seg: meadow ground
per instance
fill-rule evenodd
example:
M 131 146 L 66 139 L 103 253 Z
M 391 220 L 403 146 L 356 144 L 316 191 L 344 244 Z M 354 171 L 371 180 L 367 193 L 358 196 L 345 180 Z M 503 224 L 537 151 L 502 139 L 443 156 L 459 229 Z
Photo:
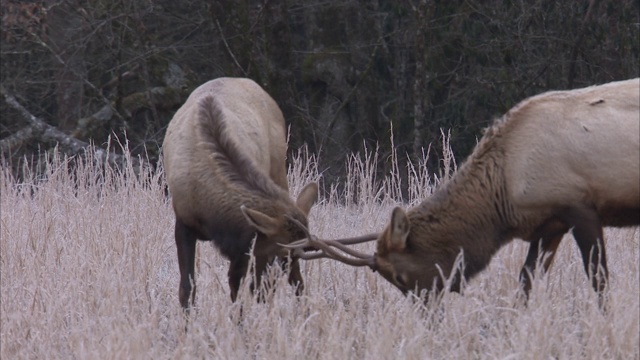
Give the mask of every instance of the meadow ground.
M 353 268 L 325 259 L 302 263 L 306 284 L 305 295 L 296 298 L 283 275 L 276 272 L 277 290 L 263 303 L 254 302 L 245 287 L 237 303 L 231 303 L 226 279 L 227 263 L 210 244 L 199 243 L 197 310 L 192 315 L 187 333 L 177 296 L 179 274 L 173 237 L 173 215 L 160 172 L 133 177 L 131 168 L 122 173 L 81 162 L 73 176 L 69 175 L 70 161 L 56 157 L 48 159 L 45 174 L 28 176 L 18 183 L 4 166 L 0 175 L 0 272 L 1 288 L 0 359 L 189 359 L 193 358 L 240 359 L 640 359 L 640 232 L 637 228 L 605 230 L 610 273 L 610 299 L 608 312 L 602 312 L 584 273 L 580 255 L 571 235 L 564 238 L 550 273 L 536 278 L 528 307 L 518 300 L 518 276 L 528 245 L 518 239 L 501 249 L 485 271 L 468 283 L 463 296 L 446 292 L 439 303 L 426 306 L 402 294 L 378 275 L 365 268 Z M 396 165 L 386 179 L 374 179 L 370 153 L 368 162 L 350 158 L 344 188 L 322 197 L 310 216 L 311 231 L 321 237 L 334 238 L 382 230 L 397 199 L 397 174 L 405 169 Z M 436 182 L 426 176 L 420 165 L 410 171 L 410 197 L 401 204 L 409 206 L 428 194 Z M 294 159 L 290 174 L 291 191 L 295 196 L 306 182 L 319 177 L 304 155 Z M 362 244 L 358 249 L 372 252 L 374 244 Z

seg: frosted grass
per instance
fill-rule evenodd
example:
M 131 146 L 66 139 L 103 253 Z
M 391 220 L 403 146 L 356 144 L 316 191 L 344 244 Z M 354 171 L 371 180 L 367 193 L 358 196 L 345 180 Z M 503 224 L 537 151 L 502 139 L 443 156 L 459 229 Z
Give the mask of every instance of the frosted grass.
M 536 277 L 528 307 L 518 301 L 518 275 L 526 254 L 527 244 L 518 240 L 501 249 L 488 268 L 467 284 L 464 295 L 445 293 L 440 302 L 426 307 L 401 293 L 373 272 L 324 259 L 303 263 L 307 291 L 297 298 L 281 273 L 272 270 L 278 286 L 265 303 L 255 303 L 245 287 L 237 303 L 231 303 L 226 277 L 228 264 L 211 245 L 199 243 L 197 267 L 198 296 L 187 334 L 177 295 L 179 274 L 173 237 L 173 213 L 166 195 L 163 173 L 128 168 L 121 172 L 99 165 L 90 157 L 85 161 L 49 156 L 44 174 L 31 174 L 18 183 L 3 165 L 0 176 L 0 259 L 1 295 L 0 358 L 5 359 L 84 359 L 91 358 L 334 359 L 638 359 L 640 355 L 640 231 L 636 228 L 605 231 L 610 274 L 610 305 L 607 313 L 599 310 L 596 297 L 584 273 L 579 253 L 571 235 L 564 238 L 549 274 Z M 375 178 L 375 152 L 348 158 L 349 173 L 341 190 L 331 189 L 310 214 L 311 231 L 326 238 L 362 234 L 383 229 L 394 204 L 414 204 L 430 194 L 439 179 L 431 179 L 423 165 L 409 166 L 391 165 L 392 173 Z M 290 185 L 294 198 L 307 181 L 322 179 L 312 156 L 303 151 L 291 159 Z M 399 198 L 399 172 L 407 172 L 410 188 L 408 200 Z M 374 244 L 362 244 L 359 249 L 372 252 Z

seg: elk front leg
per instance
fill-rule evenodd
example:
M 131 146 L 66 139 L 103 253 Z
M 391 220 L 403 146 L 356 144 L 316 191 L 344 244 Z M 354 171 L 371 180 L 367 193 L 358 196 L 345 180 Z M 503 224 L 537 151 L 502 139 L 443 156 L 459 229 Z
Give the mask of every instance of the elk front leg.
M 194 265 L 197 239 L 194 232 L 187 226 L 176 218 L 175 231 L 175 238 L 180 272 L 179 299 L 181 305 L 184 310 L 188 311 L 190 306 L 195 302 L 195 297 L 196 289 L 194 273 Z
M 601 301 L 607 284 L 608 276 L 608 272 L 604 242 L 602 225 L 598 216 L 594 209 L 585 208 L 573 209 L 567 212 L 567 221 L 573 228 L 573 234 L 581 253 L 585 270 L 592 283 L 592 286 L 599 296 Z
M 275 261 L 278 262 L 281 268 L 284 272 L 288 274 L 288 282 L 293 288 L 294 286 L 296 296 L 302 296 L 304 289 L 304 283 L 300 268 L 299 259 L 290 255 L 284 254 L 286 255 L 279 255 Z
M 531 242 L 529 250 L 524 264 L 520 274 L 520 281 L 527 299 L 532 286 L 532 277 L 533 277 L 538 263 L 538 259 L 540 254 L 539 251 L 542 250 L 542 254 L 546 256 L 543 263 L 543 271 L 546 273 L 551 265 L 557 249 L 564 234 L 560 234 L 552 237 L 546 238 Z
M 543 271 L 546 273 L 552 264 L 556 251 L 564 235 L 569 229 L 567 225 L 557 220 L 552 220 L 538 229 L 534 234 L 533 239 L 530 244 L 528 253 L 520 274 L 520 280 L 526 299 L 531 289 L 533 277 L 537 266 L 541 250 L 542 255 L 546 257 L 543 262 Z
M 266 302 L 266 292 L 271 289 L 275 286 L 275 282 L 268 278 L 264 284 L 262 280 L 263 276 L 269 274 L 266 274 L 268 265 L 272 263 L 267 256 L 255 256 L 254 277 L 250 287 L 252 294 L 257 295 L 257 302 Z
M 244 255 L 237 258 L 231 260 L 231 262 L 228 273 L 228 278 L 230 290 L 230 294 L 232 302 L 235 302 L 240 288 L 241 282 L 247 273 L 249 260 L 249 255 Z
M 289 284 L 295 288 L 295 292 L 296 296 L 301 296 L 304 291 L 304 283 L 300 268 L 300 264 L 299 263 L 298 258 L 289 257 L 289 275 L 288 280 Z

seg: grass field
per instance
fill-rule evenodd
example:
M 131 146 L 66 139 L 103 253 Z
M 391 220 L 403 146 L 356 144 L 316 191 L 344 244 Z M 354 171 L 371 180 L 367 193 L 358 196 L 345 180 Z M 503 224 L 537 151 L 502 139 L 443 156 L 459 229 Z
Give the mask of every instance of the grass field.
M 427 306 L 399 292 L 371 270 L 351 267 L 325 259 L 302 263 L 307 289 L 298 299 L 282 274 L 275 273 L 277 289 L 264 303 L 255 303 L 245 288 L 236 304 L 231 303 L 226 279 L 227 263 L 210 244 L 199 243 L 197 310 L 192 315 L 187 333 L 177 296 L 179 274 L 173 237 L 173 213 L 165 193 L 162 172 L 133 177 L 131 168 L 121 173 L 84 162 L 70 175 L 70 161 L 56 157 L 48 159 L 45 174 L 29 175 L 18 184 L 3 166 L 0 181 L 1 359 L 202 359 L 640 359 L 640 232 L 637 228 L 605 230 L 610 274 L 610 301 L 607 313 L 599 310 L 595 294 L 588 283 L 577 247 L 570 235 L 563 240 L 550 273 L 536 278 L 528 307 L 518 301 L 518 275 L 528 247 L 518 239 L 500 251 L 486 270 L 468 283 L 463 296 L 446 292 L 439 303 Z M 381 230 L 388 220 L 391 208 L 398 203 L 398 173 L 407 170 L 399 165 L 386 179 L 374 179 L 370 153 L 368 162 L 350 158 L 343 189 L 330 191 L 312 211 L 310 218 L 311 231 L 326 239 Z M 294 196 L 309 179 L 318 179 L 317 171 L 304 154 L 294 160 L 289 177 Z M 419 165 L 410 172 L 411 197 L 403 202 L 407 207 L 428 194 L 435 183 Z M 374 244 L 363 244 L 358 249 L 372 252 Z

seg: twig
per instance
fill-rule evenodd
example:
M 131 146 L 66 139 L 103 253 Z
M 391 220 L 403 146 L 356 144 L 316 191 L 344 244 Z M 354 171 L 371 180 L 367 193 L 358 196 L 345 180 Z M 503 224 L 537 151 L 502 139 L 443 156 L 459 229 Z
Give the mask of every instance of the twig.
M 216 18 L 215 22 L 219 31 L 224 44 L 229 54 L 236 65 L 242 72 L 244 76 L 248 76 L 248 74 L 245 70 L 239 63 L 233 53 L 227 41 L 220 24 L 218 20 Z
M 572 49 L 571 54 L 570 64 L 567 84 L 567 88 L 570 89 L 573 87 L 573 83 L 575 78 L 577 59 L 579 50 L 584 38 L 587 31 L 587 25 L 591 17 L 592 12 L 594 8 L 598 5 L 598 0 L 590 0 L 587 10 L 580 27 L 578 38 L 575 43 Z
M 30 33 L 39 44 L 49 50 L 59 63 L 63 65 L 70 71 L 79 79 L 80 79 L 95 92 L 96 95 L 102 98 L 106 105 L 111 107 L 114 115 L 120 120 L 124 121 L 123 117 L 112 104 L 103 94 L 101 90 L 96 87 L 95 85 L 79 74 L 62 59 L 56 51 L 55 51 L 44 41 L 35 33 Z

